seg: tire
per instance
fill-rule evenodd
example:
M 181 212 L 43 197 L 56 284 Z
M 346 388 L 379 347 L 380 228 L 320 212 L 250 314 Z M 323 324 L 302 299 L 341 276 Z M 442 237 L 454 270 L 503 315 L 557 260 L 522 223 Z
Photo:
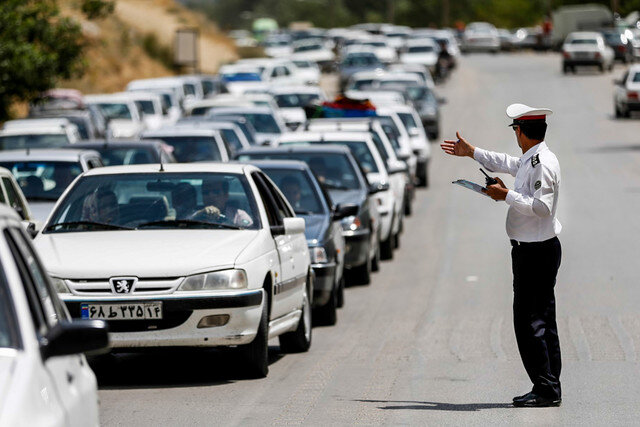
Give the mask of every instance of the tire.
M 380 258 L 383 260 L 391 260 L 393 257 L 393 250 L 394 244 L 393 242 L 394 238 L 393 234 L 389 234 L 391 235 L 385 240 L 380 243 Z
M 336 301 L 337 299 L 337 307 L 341 309 L 344 305 L 345 300 L 344 296 L 345 282 L 345 278 L 343 273 L 343 277 L 340 278 L 339 284 Z
M 623 114 L 618 107 L 617 104 L 614 103 L 614 107 L 615 115 L 616 118 L 622 118 L 623 116 Z
M 303 297 L 302 314 L 296 330 L 291 332 L 286 333 L 279 336 L 280 348 L 281 351 L 287 353 L 299 353 L 308 351 L 311 345 L 312 337 L 312 317 L 311 308 L 307 286 L 305 286 Z
M 400 232 L 399 232 L 394 235 L 394 249 L 398 249 L 400 246 Z
M 567 65 L 563 65 L 563 70 L 562 68 L 563 74 L 567 74 L 569 70 L 569 67 Z
M 331 293 L 329 300 L 325 305 L 320 307 L 316 307 L 313 311 L 313 321 L 314 325 L 325 326 L 334 326 L 337 322 L 337 317 L 338 297 L 339 287 L 340 285 L 336 283 Z
M 628 108 L 624 111 L 623 112 L 623 117 L 626 118 L 630 118 L 631 116 L 631 112 Z
M 602 63 L 598 65 L 599 70 L 602 74 L 603 73 L 605 72 L 605 68 L 603 63 Z
M 424 171 L 423 176 L 419 176 L 418 178 L 418 182 L 417 186 L 423 188 L 428 188 L 429 184 L 428 173 L 428 162 L 424 167 Z
M 357 284 L 362 285 L 366 285 L 370 284 L 371 280 L 372 264 L 372 260 L 367 255 L 367 261 L 363 265 L 350 269 L 349 273 L 353 277 L 353 281 Z
M 256 336 L 252 342 L 248 344 L 238 347 L 241 353 L 248 365 L 248 376 L 255 379 L 267 377 L 269 369 L 268 358 L 268 304 L 265 304 L 265 307 L 263 308 L 260 322 Z
M 411 216 L 412 214 L 412 201 L 411 201 L 409 196 L 407 195 L 405 195 L 404 204 L 404 215 L 407 216 Z
M 380 261 L 381 257 L 380 250 L 381 252 L 380 245 L 380 241 L 378 238 L 378 245 L 371 263 L 371 271 L 376 272 L 380 271 Z

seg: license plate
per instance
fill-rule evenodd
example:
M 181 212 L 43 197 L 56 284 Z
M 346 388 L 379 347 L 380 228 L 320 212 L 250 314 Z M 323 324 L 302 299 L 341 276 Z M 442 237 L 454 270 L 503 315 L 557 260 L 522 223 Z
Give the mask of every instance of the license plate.
M 162 319 L 162 302 L 152 302 L 148 303 L 118 304 L 81 304 L 81 319 L 87 319 L 110 320 L 135 320 L 158 319 Z
M 588 52 L 576 52 L 575 55 L 578 58 L 590 58 L 592 57 L 592 53 Z

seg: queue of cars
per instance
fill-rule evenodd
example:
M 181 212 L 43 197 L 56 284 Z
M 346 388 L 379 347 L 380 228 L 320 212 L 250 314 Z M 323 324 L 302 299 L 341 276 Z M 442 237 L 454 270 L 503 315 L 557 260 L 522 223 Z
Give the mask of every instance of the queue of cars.
M 27 387 L 55 387 L 41 378 L 47 370 L 53 379 L 63 359 L 76 370 L 77 386 L 57 389 L 60 408 L 51 410 L 64 419 L 59 424 L 96 424 L 95 380 L 80 352 L 105 349 L 107 327 L 110 351 L 134 351 L 140 348 L 197 347 L 230 347 L 244 363 L 247 376 L 259 378 L 269 374 L 268 341 L 278 337 L 281 352 L 306 352 L 312 345 L 313 325 L 337 325 L 347 285 L 369 285 L 373 274 L 395 255 L 418 187 L 429 187 L 430 144 L 438 133 L 441 100 L 435 95 L 434 68 L 422 60 L 402 61 L 394 48 L 387 47 L 383 36 L 346 38 L 339 57 L 365 54 L 384 68 L 354 72 L 344 82 L 349 104 L 367 108 L 354 115 L 318 87 L 320 69 L 331 69 L 336 59 L 325 54 L 326 45 L 314 35 L 293 42 L 291 52 L 274 45 L 274 58 L 244 60 L 221 68 L 217 76 L 193 75 L 132 81 L 122 93 L 85 95 L 62 89 L 46 92 L 31 106 L 29 118 L 6 122 L 0 133 L 0 198 L 18 214 L 0 208 L 0 226 L 10 229 L 0 240 L 1 263 L 13 251 L 23 284 L 14 286 L 11 267 L 0 273 L 0 294 L 10 294 L 14 308 L 0 311 L 0 344 L 11 349 L 1 361 L 16 365 L 20 351 L 38 349 L 47 356 L 39 361 L 29 356 L 30 369 L 40 372 Z M 31 325 L 37 313 L 24 317 L 25 307 L 35 305 L 26 300 L 36 298 L 46 325 Z M 410 45 L 441 47 L 426 33 Z M 13 418 L 0 409 L 0 423 Z M 18 403 L 27 410 L 40 402 Z M 29 340 L 15 337 L 31 333 Z

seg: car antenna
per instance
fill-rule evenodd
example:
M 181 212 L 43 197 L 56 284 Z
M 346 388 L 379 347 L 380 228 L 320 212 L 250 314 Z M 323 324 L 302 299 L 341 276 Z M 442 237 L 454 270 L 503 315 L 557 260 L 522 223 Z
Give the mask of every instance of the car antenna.
M 163 162 L 162 155 L 160 155 L 160 167 L 159 172 L 163 172 L 165 171 L 163 166 Z

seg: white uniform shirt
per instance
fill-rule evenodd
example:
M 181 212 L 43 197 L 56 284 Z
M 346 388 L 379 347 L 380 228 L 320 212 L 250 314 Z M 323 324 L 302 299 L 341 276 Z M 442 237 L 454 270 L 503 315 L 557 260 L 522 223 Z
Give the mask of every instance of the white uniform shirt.
M 562 227 L 556 216 L 561 178 L 560 166 L 556 157 L 548 148 L 544 141 L 527 150 L 522 157 L 518 158 L 502 153 L 498 153 L 476 148 L 474 154 L 474 159 L 490 171 L 501 173 L 508 173 L 515 177 L 514 190 L 509 190 L 505 200 L 509 207 L 506 224 L 506 228 L 509 238 L 521 242 L 538 242 L 550 239 L 559 234 Z

